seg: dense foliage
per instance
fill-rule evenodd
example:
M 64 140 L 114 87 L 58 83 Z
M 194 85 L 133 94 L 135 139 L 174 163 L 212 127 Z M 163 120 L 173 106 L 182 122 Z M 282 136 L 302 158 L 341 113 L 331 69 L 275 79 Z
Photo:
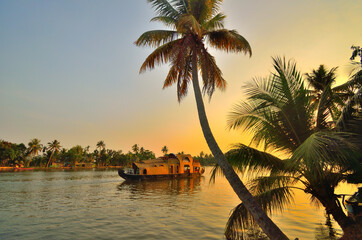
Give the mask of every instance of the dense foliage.
M 0 166 L 9 166 L 13 167 L 17 166 L 30 167 L 51 167 L 55 168 L 60 167 L 70 167 L 79 166 L 96 167 L 119 166 L 125 166 L 134 161 L 155 158 L 155 154 L 151 151 L 137 145 L 138 144 L 133 145 L 132 150 L 125 153 L 119 150 L 106 149 L 105 145 L 103 141 L 97 142 L 96 149 L 92 152 L 89 150 L 91 146 L 84 147 L 77 145 L 69 149 L 62 148 L 57 140 L 48 143 L 48 147 L 43 147 L 38 139 L 32 139 L 29 143 L 28 149 L 24 144 L 18 144 L 12 143 L 2 140 L 0 142 Z
M 228 122 L 230 129 L 240 129 L 251 133 L 253 137 L 250 145 L 239 144 L 227 153 L 227 157 L 236 170 L 252 177 L 249 186 L 262 207 L 267 212 L 281 210 L 293 201 L 293 191 L 301 190 L 310 195 L 312 200 L 321 204 L 326 210 L 327 214 L 331 214 L 346 234 L 357 240 L 360 236 L 359 230 L 362 224 L 361 219 L 348 216 L 344 213 L 340 196 L 335 194 L 335 188 L 342 182 L 348 182 L 357 184 L 362 182 L 362 147 L 361 143 L 362 135 L 362 118 L 361 69 L 345 83 L 337 87 L 333 87 L 336 67 L 329 71 L 322 65 L 311 73 L 306 75 L 306 81 L 297 69 L 295 63 L 281 58 L 273 58 L 275 71 L 267 78 L 257 78 L 244 88 L 248 99 L 236 105 L 230 114 Z M 243 237 L 240 229 L 249 227 L 254 220 L 242 203 L 234 209 L 226 228 L 226 237 L 232 239 Z M 217 173 L 217 166 L 213 173 Z

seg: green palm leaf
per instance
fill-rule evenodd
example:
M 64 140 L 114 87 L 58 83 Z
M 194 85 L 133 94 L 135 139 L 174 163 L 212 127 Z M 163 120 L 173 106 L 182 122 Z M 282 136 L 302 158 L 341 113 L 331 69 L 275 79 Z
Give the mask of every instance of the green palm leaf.
M 150 2 L 153 8 L 154 7 L 156 12 L 161 16 L 165 16 L 169 17 L 176 18 L 179 16 L 179 12 L 166 0 L 148 0 L 149 4 Z
M 230 30 L 222 29 L 221 30 L 217 30 L 206 33 L 207 38 L 208 36 L 209 43 L 211 46 L 216 48 L 217 49 L 223 50 L 227 52 L 242 52 L 246 54 L 252 55 L 252 51 L 248 41 L 234 30 Z
M 135 45 L 140 46 L 147 46 L 158 47 L 163 44 L 165 44 L 171 41 L 176 39 L 178 37 L 178 33 L 176 31 L 166 30 L 152 30 L 154 31 L 149 31 L 144 33 L 136 40 Z
M 225 228 L 225 233 L 226 239 L 244 239 L 244 236 L 247 230 L 255 226 L 255 221 L 245 207 L 243 203 L 240 203 L 237 207 L 233 209 Z M 280 187 L 262 193 L 256 196 L 255 197 L 265 212 L 272 212 L 281 210 L 287 205 L 291 203 L 293 194 L 290 188 L 286 187 Z

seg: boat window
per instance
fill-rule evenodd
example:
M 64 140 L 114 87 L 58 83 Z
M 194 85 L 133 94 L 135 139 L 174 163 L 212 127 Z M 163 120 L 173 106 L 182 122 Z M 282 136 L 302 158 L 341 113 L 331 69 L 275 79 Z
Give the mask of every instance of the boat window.
M 165 165 L 159 165 L 163 167 Z
M 143 172 L 144 175 L 147 175 L 147 169 L 144 169 Z
M 184 165 L 184 173 L 190 173 L 190 166 L 188 165 Z

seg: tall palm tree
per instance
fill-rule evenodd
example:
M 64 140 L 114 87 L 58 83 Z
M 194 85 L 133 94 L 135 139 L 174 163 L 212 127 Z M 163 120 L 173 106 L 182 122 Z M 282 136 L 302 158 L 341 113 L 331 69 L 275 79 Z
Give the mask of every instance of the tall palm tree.
M 296 69 L 295 63 L 279 58 L 273 58 L 275 71 L 269 78 L 257 79 L 246 87 L 247 101 L 237 104 L 229 116 L 228 122 L 230 129 L 242 129 L 253 133 L 252 143 L 256 146 L 263 146 L 266 151 L 260 151 L 254 148 L 242 144 L 227 153 L 228 159 L 238 170 L 242 171 L 247 168 L 251 171 L 262 172 L 266 175 L 253 179 L 250 183 L 251 189 L 266 212 L 283 209 L 284 206 L 292 201 L 293 190 L 301 190 L 311 195 L 314 200 L 322 204 L 328 213 L 332 215 L 345 233 L 356 234 L 356 229 L 362 227 L 360 222 L 356 222 L 345 214 L 339 201 L 339 196 L 334 193 L 335 187 L 341 182 L 345 181 L 355 165 L 359 165 L 358 159 L 361 155 L 356 146 L 344 137 L 350 134 L 334 131 L 320 130 L 315 122 L 320 120 L 315 108 L 310 104 L 313 99 L 306 87 L 300 74 Z M 230 238 L 237 238 L 239 228 L 248 227 L 253 220 L 242 202 L 234 211 L 227 225 L 226 234 Z M 272 150 L 282 152 L 286 159 L 279 158 L 271 154 Z
M 224 28 L 224 23 L 225 15 L 218 11 L 223 0 L 148 0 L 156 10 L 157 14 L 151 21 L 159 21 L 172 29 L 170 30 L 159 30 L 149 31 L 142 34 L 135 43 L 138 46 L 149 46 L 157 48 L 146 58 L 139 72 L 143 72 L 148 69 L 152 69 L 158 64 L 169 62 L 171 66 L 163 86 L 165 88 L 175 84 L 177 85 L 177 96 L 179 101 L 187 95 L 189 85 L 192 81 L 198 112 L 199 118 L 204 136 L 210 149 L 233 189 L 255 218 L 258 224 L 271 239 L 288 239 L 262 210 L 228 162 L 215 140 L 210 128 L 206 114 L 198 78 L 199 72 L 202 77 L 203 88 L 203 92 L 211 97 L 216 87 L 222 90 L 226 88 L 226 81 L 223 79 L 221 70 L 218 67 L 213 56 L 209 53 L 205 45 L 206 41 L 211 47 L 228 52 L 244 53 L 251 55 L 251 49 L 248 41 L 234 30 L 228 30 Z
M 166 146 L 164 146 L 161 150 L 165 156 L 168 152 L 168 147 Z
M 55 140 L 51 142 L 48 142 L 48 145 L 47 150 L 52 152 L 51 153 L 51 154 L 47 163 L 46 167 L 49 167 L 50 162 L 51 164 L 52 158 L 54 154 L 55 153 L 59 152 L 61 148 L 60 143 L 59 141 Z
M 28 143 L 28 147 L 27 152 L 30 157 L 30 159 L 28 163 L 27 164 L 28 167 L 29 165 L 32 160 L 42 149 L 42 144 L 40 144 L 40 140 L 36 138 L 34 138 Z

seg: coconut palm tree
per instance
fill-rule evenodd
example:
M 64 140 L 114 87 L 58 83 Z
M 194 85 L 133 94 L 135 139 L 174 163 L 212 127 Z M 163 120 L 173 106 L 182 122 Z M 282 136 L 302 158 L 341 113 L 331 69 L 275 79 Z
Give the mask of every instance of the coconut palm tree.
M 43 147 L 41 143 L 40 145 L 40 140 L 36 138 L 33 138 L 28 144 L 27 154 L 30 156 L 30 160 L 27 162 L 27 166 L 29 166 L 33 158 L 41 151 Z
M 236 105 L 229 116 L 228 123 L 230 129 L 240 129 L 253 133 L 252 143 L 257 147 L 264 147 L 263 151 L 241 144 L 227 153 L 228 160 L 240 171 L 247 169 L 252 172 L 264 173 L 264 175 L 253 179 L 249 182 L 251 191 L 256 195 L 258 200 L 265 211 L 270 213 L 275 210 L 280 210 L 291 202 L 294 190 L 301 190 L 311 195 L 312 199 L 320 203 L 326 209 L 327 213 L 332 215 L 345 233 L 353 234 L 358 240 L 357 231 L 361 227 L 361 222 L 357 222 L 345 214 L 339 201 L 339 196 L 334 193 L 335 187 L 341 182 L 346 181 L 349 175 L 355 171 L 354 166 L 358 166 L 361 153 L 357 146 L 344 137 L 352 135 L 344 132 L 321 130 L 316 122 L 326 120 L 326 118 L 318 119 L 319 113 L 314 112 L 325 108 L 314 108 L 311 103 L 315 97 L 310 95 L 294 62 L 279 58 L 273 58 L 275 71 L 269 78 L 257 78 L 246 87 L 247 100 Z M 253 220 L 242 202 L 234 210 L 227 224 L 226 231 L 227 238 L 238 238 L 240 234 L 239 229 L 249 227 Z M 279 158 L 271 154 L 274 151 L 281 152 L 285 159 Z M 320 125 L 326 125 L 322 121 Z
M 105 150 L 105 146 L 106 146 L 103 140 L 102 140 L 98 142 L 97 142 L 96 146 L 99 150 L 99 154 L 104 148 Z
M 223 79 L 221 70 L 219 69 L 213 56 L 209 53 L 205 43 L 214 48 L 228 52 L 243 53 L 251 55 L 251 49 L 248 41 L 234 30 L 229 30 L 224 28 L 224 23 L 225 15 L 219 12 L 222 0 L 175 0 L 171 1 L 163 0 L 148 0 L 156 10 L 157 14 L 151 21 L 158 21 L 164 24 L 172 30 L 156 30 L 145 32 L 139 37 L 135 43 L 138 46 L 150 46 L 156 48 L 146 59 L 141 67 L 140 72 L 153 69 L 156 64 L 170 63 L 170 69 L 162 87 L 166 88 L 176 83 L 178 102 L 188 94 L 188 86 L 192 83 L 198 111 L 199 118 L 204 136 L 210 149 L 229 182 L 238 196 L 243 202 L 255 218 L 262 229 L 271 239 L 288 239 L 262 210 L 228 162 L 215 140 L 210 128 L 206 114 L 198 78 L 199 72 L 202 78 L 203 92 L 211 97 L 216 87 L 222 90 L 226 88 L 226 81 Z
M 139 148 L 138 144 L 134 144 L 132 147 L 132 150 L 136 156 L 137 154 L 138 156 L 139 152 L 140 148 Z
M 52 152 L 51 153 L 51 154 L 47 163 L 46 167 L 49 167 L 50 162 L 51 164 L 52 158 L 54 154 L 55 153 L 59 152 L 61 148 L 60 143 L 59 141 L 55 140 L 51 142 L 48 142 L 48 145 L 47 150 Z
M 332 123 L 339 114 L 339 106 L 343 105 L 342 95 L 341 97 L 336 90 L 331 87 L 335 83 L 337 66 L 328 71 L 324 65 L 320 65 L 318 69 L 314 70 L 310 73 L 305 74 L 306 78 L 305 78 L 308 83 L 310 88 L 312 88 L 311 93 L 312 99 L 311 104 L 316 108 L 314 109 L 321 108 L 316 111 L 319 113 L 316 124 L 318 128 L 326 128 L 329 127 L 320 123 L 329 123 L 323 118 L 329 118 Z
M 165 156 L 168 152 L 168 147 L 166 146 L 164 146 L 161 150 Z

